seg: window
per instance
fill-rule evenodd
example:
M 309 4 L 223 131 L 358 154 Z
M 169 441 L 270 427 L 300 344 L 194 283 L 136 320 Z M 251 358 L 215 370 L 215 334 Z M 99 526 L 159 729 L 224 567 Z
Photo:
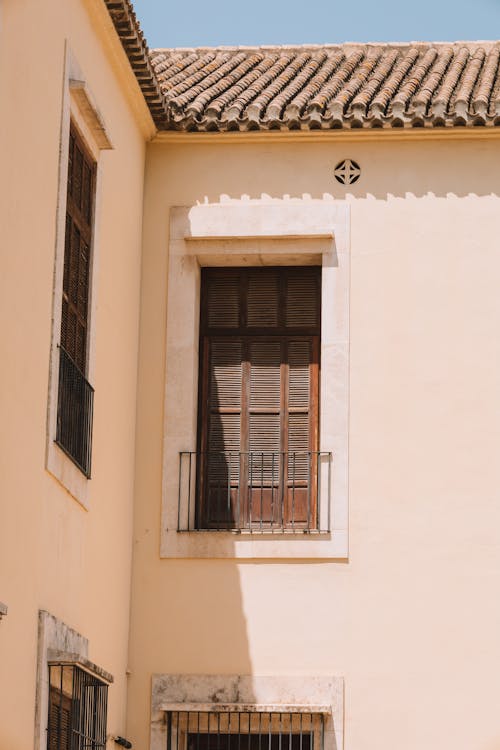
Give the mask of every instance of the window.
M 195 524 L 197 529 L 267 531 L 310 531 L 318 529 L 318 479 L 321 456 L 318 450 L 321 275 L 319 267 L 228 269 L 202 269 L 200 377 L 198 448 L 195 458 L 197 472 Z M 193 472 L 194 454 L 183 454 L 188 471 Z
M 86 378 L 89 317 L 89 296 L 91 264 L 92 230 L 94 205 L 96 165 L 75 128 L 71 124 L 69 146 L 67 194 L 61 324 L 59 354 L 59 373 L 56 442 L 86 476 L 90 477 L 93 398 L 93 390 Z
M 170 207 L 168 271 L 165 289 L 167 310 L 163 436 L 161 556 L 167 558 L 306 559 L 347 558 L 348 552 L 349 303 L 349 207 L 341 202 L 320 200 L 239 200 L 210 204 Z M 226 515 L 232 524 L 213 524 L 204 530 L 200 507 L 199 483 L 201 458 L 200 391 L 200 314 L 202 277 L 218 269 L 229 272 L 243 267 L 246 272 L 274 270 L 307 274 L 313 268 L 321 283 L 321 326 L 318 361 L 319 372 L 317 458 L 319 464 L 316 485 L 311 494 L 317 513 L 317 526 L 270 523 L 254 518 L 244 527 L 233 510 Z M 260 511 L 260 491 L 256 502 Z M 274 489 L 275 507 L 278 496 Z
M 261 706 L 256 706 L 251 710 L 242 710 L 236 706 L 215 707 L 212 711 L 196 710 L 175 710 L 167 711 L 167 750 L 324 750 L 324 714 L 314 711 L 314 707 L 296 707 L 292 713 L 287 705 L 273 711 Z
M 95 676 L 73 664 L 49 664 L 49 702 L 47 732 L 47 750 L 85 750 L 90 747 L 94 750 L 103 750 L 106 744 L 107 697 L 108 685 Z

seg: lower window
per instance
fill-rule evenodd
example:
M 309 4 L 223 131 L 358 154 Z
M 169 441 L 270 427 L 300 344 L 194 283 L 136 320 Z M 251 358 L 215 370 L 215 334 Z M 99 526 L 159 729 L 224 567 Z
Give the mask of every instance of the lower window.
M 49 704 L 47 734 L 47 750 L 103 750 L 106 746 L 107 698 L 108 685 L 96 677 L 75 665 L 51 664 L 49 668 Z
M 299 712 L 219 710 L 217 711 L 172 711 L 167 713 L 167 750 L 323 750 L 324 742 L 324 717 L 322 713 Z
M 198 451 L 181 454 L 181 482 L 188 476 L 188 499 L 180 498 L 180 515 L 188 520 L 187 529 L 308 532 L 320 530 L 319 511 L 321 464 L 330 459 L 319 451 L 319 400 L 321 271 L 319 267 L 277 267 L 273 268 L 206 268 L 202 270 Z M 178 530 L 186 530 L 181 522 Z

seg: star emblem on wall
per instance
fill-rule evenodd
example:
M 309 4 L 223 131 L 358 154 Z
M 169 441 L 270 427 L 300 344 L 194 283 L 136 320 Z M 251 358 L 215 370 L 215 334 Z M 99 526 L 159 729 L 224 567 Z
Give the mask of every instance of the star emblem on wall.
M 361 174 L 360 166 L 354 161 L 350 159 L 345 159 L 337 164 L 334 170 L 334 174 L 337 181 L 345 185 L 350 185 L 355 183 L 359 178 Z

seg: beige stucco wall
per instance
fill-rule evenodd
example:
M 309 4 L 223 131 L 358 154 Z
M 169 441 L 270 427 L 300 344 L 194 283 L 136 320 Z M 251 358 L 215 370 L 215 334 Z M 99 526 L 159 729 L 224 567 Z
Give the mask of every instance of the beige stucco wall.
M 127 646 L 132 526 L 132 504 L 142 199 L 145 141 L 153 127 L 143 104 L 125 91 L 137 86 L 118 42 L 103 2 L 72 0 L 3 0 L 1 6 L 0 85 L 0 224 L 2 228 L 0 290 L 1 345 L 0 390 L 2 425 L 0 432 L 0 600 L 8 604 L 8 615 L 0 624 L 0 747 L 10 750 L 30 750 L 34 743 L 35 694 L 38 610 L 44 608 L 89 640 L 89 658 L 113 674 L 116 681 L 110 690 L 108 730 L 113 733 L 125 732 Z M 98 287 L 92 324 L 95 367 L 93 381 L 95 392 L 93 471 L 86 511 L 45 469 L 48 388 L 61 129 L 64 112 L 65 59 L 67 50 L 76 61 L 103 118 L 114 150 L 99 153 L 100 192 L 96 228 L 98 239 Z
M 138 748 L 148 748 L 151 674 L 339 675 L 345 678 L 345 750 L 375 750 L 379 748 L 493 750 L 500 745 L 500 723 L 498 710 L 500 639 L 499 461 L 500 296 L 497 291 L 500 266 L 498 231 L 500 151 L 498 141 L 348 142 L 273 142 L 224 144 L 149 145 L 146 174 L 140 354 L 128 732 Z M 289 199 L 347 202 L 350 210 L 350 240 L 349 558 L 341 560 L 240 561 L 159 559 L 167 291 L 169 208 L 230 200 L 283 201 Z M 333 166 L 347 156 L 359 162 L 363 174 L 357 185 L 345 189 L 333 180 Z

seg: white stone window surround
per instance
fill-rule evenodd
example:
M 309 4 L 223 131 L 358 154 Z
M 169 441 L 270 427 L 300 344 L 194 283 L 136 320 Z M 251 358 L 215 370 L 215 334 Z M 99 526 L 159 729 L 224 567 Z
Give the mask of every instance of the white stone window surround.
M 167 711 L 230 711 L 288 713 L 321 713 L 324 717 L 324 750 L 342 750 L 344 733 L 344 679 L 340 676 L 309 676 L 207 675 L 157 674 L 152 676 L 151 723 L 150 750 L 163 750 L 167 745 L 167 725 L 165 719 Z
M 113 682 L 113 676 L 88 660 L 88 640 L 56 617 L 45 610 L 39 610 L 38 618 L 37 676 L 36 681 L 35 716 L 34 750 L 44 750 L 47 746 L 47 724 L 49 697 L 49 663 L 74 663 L 109 684 Z
M 294 200 L 265 201 L 238 200 L 221 203 L 171 208 L 169 246 L 162 496 L 161 557 L 169 558 L 326 559 L 345 559 L 348 555 L 348 422 L 349 336 L 349 206 L 344 202 L 328 200 Z M 226 532 L 177 532 L 179 481 L 179 452 L 196 450 L 197 436 L 200 267 L 205 266 L 307 265 L 322 264 L 322 307 L 320 405 L 320 450 L 333 452 L 332 481 L 329 493 L 322 493 L 320 513 L 330 512 L 330 533 L 318 535 L 257 534 Z M 329 497 L 330 508 L 324 508 L 325 497 Z
M 92 385 L 95 365 L 95 333 L 96 285 L 99 248 L 98 228 L 99 224 L 100 185 L 99 155 L 101 150 L 113 148 L 106 128 L 79 65 L 66 42 L 62 102 L 59 161 L 59 175 L 56 228 L 50 361 L 49 366 L 49 386 L 47 415 L 46 470 L 87 510 L 91 482 L 55 442 L 57 419 L 59 363 L 59 352 L 62 306 L 68 165 L 70 122 L 75 126 L 97 164 L 92 237 L 91 263 L 89 286 L 89 315 L 87 353 L 87 379 Z

